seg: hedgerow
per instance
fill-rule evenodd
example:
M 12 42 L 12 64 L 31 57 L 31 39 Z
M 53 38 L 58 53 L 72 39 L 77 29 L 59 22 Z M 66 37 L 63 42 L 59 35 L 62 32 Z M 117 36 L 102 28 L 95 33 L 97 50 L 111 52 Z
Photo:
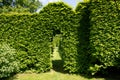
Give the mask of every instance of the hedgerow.
M 120 25 L 119 16 L 120 18 L 119 11 L 120 11 L 119 6 L 119 2 L 117 1 L 108 1 L 96 0 L 92 0 L 88 3 L 79 3 L 76 9 L 77 15 L 80 21 L 79 22 L 80 26 L 78 30 L 79 32 L 79 40 L 78 51 L 79 57 L 78 55 L 79 71 L 81 73 L 87 73 L 94 74 L 97 72 L 107 68 L 111 66 L 119 67 L 120 55 L 119 56 L 120 50 L 120 36 L 119 38 L 120 33 L 119 31 Z
M 18 59 L 20 60 L 21 64 L 21 70 L 30 69 L 34 69 L 38 71 L 38 72 L 42 72 L 50 70 L 51 66 L 50 57 L 50 38 L 51 32 L 49 31 L 47 31 L 47 26 L 45 26 L 43 22 L 40 20 L 42 20 L 42 16 L 34 14 L 35 15 L 25 14 L 19 15 L 19 14 L 17 15 L 0 15 L 1 19 L 0 20 L 1 23 L 0 28 L 0 42 L 4 41 L 14 48 L 18 51 Z
M 61 54 L 62 57 L 64 61 L 64 64 L 65 70 L 70 70 L 68 71 L 73 72 L 77 71 L 76 67 L 77 63 L 76 59 L 77 55 L 77 38 L 78 30 L 77 32 L 78 24 L 78 20 L 74 11 L 72 11 L 72 9 L 63 3 L 51 3 L 44 7 L 39 14 L 32 14 L 34 15 L 28 14 L 9 15 L 7 15 L 1 14 L 0 17 L 1 17 L 0 22 L 1 22 L 0 29 L 0 42 L 4 41 L 4 42 L 8 43 L 19 52 L 17 54 L 19 59 L 21 63 L 21 70 L 32 69 L 34 69 L 38 71 L 39 72 L 43 72 L 47 71 L 51 69 L 51 49 L 52 37 L 59 32 L 56 31 L 59 31 L 62 35 L 62 41 L 60 49 L 62 51 Z
M 116 67 L 120 66 L 118 61 L 116 61 L 120 59 L 120 53 L 119 55 L 120 51 L 120 25 L 119 16 L 120 18 L 119 12 L 119 8 L 117 7 L 119 3 L 118 2 L 116 6 L 116 2 L 114 0 L 109 1 L 103 0 L 105 1 L 101 0 L 92 0 L 90 8 L 91 12 L 90 17 L 91 18 L 90 21 L 91 26 L 90 29 L 90 52 L 95 59 L 93 59 L 94 61 L 94 65 L 93 63 L 89 69 L 92 73 L 97 73 L 95 72 L 102 70 L 100 69 L 104 69 L 110 66 L 118 66 Z
M 61 34 L 62 38 L 61 39 L 60 46 L 59 48 L 60 54 L 64 62 L 64 70 L 66 70 L 70 72 L 76 72 L 78 70 L 77 67 L 77 54 L 78 56 L 77 52 L 78 36 L 78 31 L 77 31 L 79 23 L 77 22 L 79 22 L 77 17 L 74 11 L 68 6 L 62 3 L 52 3 L 54 4 L 50 4 L 41 11 L 40 14 L 43 15 L 44 20 L 46 21 L 43 21 L 47 23 L 45 24 L 51 28 L 49 29 L 53 31 L 53 37 L 55 34 L 59 34 L 57 33 Z
M 39 14 L 13 14 L 9 15 L 1 14 L 0 17 L 0 40 L 1 44 L 3 42 L 7 43 L 17 51 L 16 56 L 17 54 L 17 58 L 20 62 L 20 69 L 23 70 L 30 69 L 34 69 L 38 71 L 36 72 L 44 72 L 50 70 L 52 67 L 51 55 L 52 51 L 52 42 L 53 38 L 56 34 L 60 34 L 62 36 L 61 39 L 59 48 L 60 54 L 64 62 L 64 70 L 68 71 L 71 73 L 77 72 L 84 73 L 90 73 L 94 74 L 102 69 L 104 69 L 110 66 L 115 66 L 120 67 L 120 54 L 119 56 L 120 50 L 120 23 L 119 19 L 120 17 L 119 12 L 120 10 L 118 6 L 120 5 L 118 2 L 116 5 L 116 2 L 112 1 L 91 0 L 90 3 L 79 3 L 76 9 L 76 12 L 74 11 L 68 6 L 61 2 L 59 3 L 51 3 L 49 4 L 41 10 Z

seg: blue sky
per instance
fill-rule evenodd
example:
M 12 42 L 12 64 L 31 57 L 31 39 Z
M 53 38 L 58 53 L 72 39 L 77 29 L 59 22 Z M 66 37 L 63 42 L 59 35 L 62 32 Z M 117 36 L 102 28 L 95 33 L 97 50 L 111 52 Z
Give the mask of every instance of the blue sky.
M 44 6 L 45 5 L 49 3 L 47 2 L 53 2 L 62 1 L 74 8 L 75 8 L 78 2 L 82 2 L 84 0 L 40 0 Z
M 75 8 L 78 2 L 82 2 L 84 0 L 63 0 L 64 2 Z
M 69 5 L 74 9 L 77 5 L 78 2 L 82 2 L 84 0 L 40 0 L 38 1 L 42 2 L 43 6 L 47 5 L 49 2 L 55 2 L 62 1 Z M 42 8 L 39 8 L 36 12 L 38 13 Z

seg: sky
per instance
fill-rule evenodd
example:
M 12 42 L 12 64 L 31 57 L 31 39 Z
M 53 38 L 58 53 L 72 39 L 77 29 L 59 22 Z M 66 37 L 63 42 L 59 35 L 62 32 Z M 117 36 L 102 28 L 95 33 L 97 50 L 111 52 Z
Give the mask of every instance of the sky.
M 74 9 L 77 5 L 78 2 L 82 2 L 84 0 L 38 0 L 43 3 L 41 4 L 44 6 L 51 2 L 55 2 L 62 1 L 69 5 L 70 6 Z M 35 12 L 39 13 L 39 11 L 43 8 L 40 8 Z
M 78 2 L 82 2 L 84 0 L 63 0 L 64 2 L 68 4 L 74 8 L 75 8 Z
M 62 1 L 74 8 L 75 8 L 78 2 L 82 2 L 84 0 L 40 0 L 38 1 L 42 2 L 43 6 L 47 4 L 49 3 L 47 2 L 53 2 Z

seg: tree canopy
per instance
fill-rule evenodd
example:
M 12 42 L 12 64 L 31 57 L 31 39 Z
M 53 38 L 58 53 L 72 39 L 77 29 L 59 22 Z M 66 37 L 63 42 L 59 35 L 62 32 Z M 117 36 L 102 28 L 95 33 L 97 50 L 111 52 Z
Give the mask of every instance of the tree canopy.
M 27 11 L 26 12 L 31 12 L 31 13 L 35 12 L 36 10 L 42 6 L 42 3 L 39 0 L 0 0 L 0 6 L 2 10 L 0 11 L 0 14 L 1 12 L 5 12 L 6 11 L 7 12 L 13 11 L 13 12 L 16 11 L 16 12 L 20 12 L 20 9 L 21 9 L 21 12 Z M 12 10 L 9 10 L 11 8 Z M 7 9 L 6 8 L 7 8 Z M 6 10 L 5 9 L 6 9 Z M 6 10 L 7 10 L 7 11 Z

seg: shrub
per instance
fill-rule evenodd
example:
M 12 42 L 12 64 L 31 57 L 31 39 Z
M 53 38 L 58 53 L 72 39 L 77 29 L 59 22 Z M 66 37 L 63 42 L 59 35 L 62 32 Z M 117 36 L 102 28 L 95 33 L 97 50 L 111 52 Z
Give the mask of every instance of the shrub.
M 0 44 L 0 78 L 8 77 L 12 74 L 18 72 L 19 72 L 19 65 L 20 67 L 19 62 L 16 58 L 16 53 L 17 53 L 15 49 L 11 48 L 8 44 L 4 43 Z

